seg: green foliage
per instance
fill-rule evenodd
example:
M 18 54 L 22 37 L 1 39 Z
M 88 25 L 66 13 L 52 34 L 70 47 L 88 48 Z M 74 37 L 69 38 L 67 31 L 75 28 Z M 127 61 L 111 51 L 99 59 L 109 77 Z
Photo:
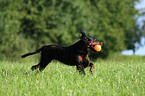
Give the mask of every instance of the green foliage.
M 75 67 L 68 66 L 64 65 L 62 65 L 58 62 L 54 62 L 50 63 L 44 71 L 40 73 L 37 71 L 31 71 L 30 68 L 33 65 L 37 63 L 35 62 L 29 62 L 25 63 L 15 62 L 0 61 L 0 93 L 1 96 L 25 96 L 23 95 L 32 96 L 64 96 L 117 96 L 133 96 L 131 95 L 140 96 L 144 96 L 145 94 L 145 80 L 144 76 L 145 64 L 144 65 L 145 60 L 144 57 L 128 57 L 116 56 L 116 58 L 113 58 L 105 60 L 98 60 L 98 62 L 95 62 L 95 72 L 93 75 L 89 72 L 89 68 L 85 69 L 86 73 L 86 75 L 80 74 L 77 72 Z
M 0 58 L 4 57 L 9 57 L 12 59 L 19 57 L 23 53 L 29 50 L 33 50 L 45 44 L 51 44 L 70 45 L 77 41 L 79 36 L 79 29 L 83 29 L 87 31 L 91 35 L 95 37 L 99 41 L 103 41 L 104 45 L 102 50 L 103 56 L 107 56 L 109 53 L 113 52 L 120 51 L 127 48 L 130 49 L 134 49 L 134 43 L 139 42 L 140 35 L 141 33 L 136 24 L 136 20 L 135 16 L 139 12 L 134 8 L 134 4 L 139 0 L 121 0 L 123 1 L 115 0 L 77 0 L 73 1 L 67 0 L 48 0 L 50 1 L 44 0 L 1 0 L 0 3 L 0 42 L 1 48 L 0 46 L 0 51 L 2 54 Z

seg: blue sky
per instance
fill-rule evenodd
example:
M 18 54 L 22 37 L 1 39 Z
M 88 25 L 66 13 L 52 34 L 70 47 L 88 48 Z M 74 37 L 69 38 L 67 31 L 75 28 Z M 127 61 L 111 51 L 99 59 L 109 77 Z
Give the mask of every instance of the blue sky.
M 145 8 L 145 0 L 140 0 L 140 2 L 138 4 L 137 2 L 135 8 L 138 9 Z
M 135 8 L 140 10 L 140 9 L 144 9 L 145 12 L 145 0 L 140 0 L 140 2 L 138 4 L 137 2 Z M 138 22 L 137 23 L 141 26 L 143 26 L 143 20 L 145 20 L 145 15 L 143 18 L 143 16 L 139 18 L 138 17 Z M 141 12 L 142 12 L 143 11 L 141 11 Z
M 141 39 L 141 43 L 142 47 L 141 45 L 140 47 L 136 49 L 135 54 L 136 55 L 145 55 L 145 37 L 142 37 Z M 135 8 L 138 9 L 144 9 L 145 12 L 145 0 L 140 0 L 140 1 L 138 4 L 137 2 Z M 145 20 L 145 16 L 141 16 L 143 17 L 139 17 L 137 23 L 138 24 L 139 24 L 141 28 L 143 25 L 143 20 Z M 123 53 L 121 54 L 126 55 L 133 55 L 133 51 L 131 50 L 126 50 L 121 52 Z M 136 47 L 138 47 L 138 44 L 136 44 Z

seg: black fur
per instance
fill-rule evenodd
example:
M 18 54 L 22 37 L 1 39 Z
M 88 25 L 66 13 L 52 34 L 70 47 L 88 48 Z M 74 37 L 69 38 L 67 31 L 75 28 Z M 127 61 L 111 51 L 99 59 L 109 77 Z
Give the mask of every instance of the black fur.
M 83 72 L 85 74 L 84 68 L 89 67 L 91 67 L 90 70 L 93 74 L 94 70 L 94 64 L 89 61 L 88 58 L 88 49 L 89 47 L 92 51 L 96 51 L 93 48 L 93 46 L 97 44 L 101 44 L 102 46 L 102 42 L 100 43 L 101 42 L 96 42 L 96 38 L 95 40 L 94 38 L 90 36 L 86 36 L 85 32 L 84 31 L 80 31 L 82 35 L 83 36 L 81 36 L 79 41 L 72 45 L 67 47 L 56 45 L 50 45 L 44 46 L 39 49 L 36 50 L 36 51 L 28 53 L 23 55 L 22 58 L 41 52 L 41 58 L 39 64 L 32 66 L 32 68 L 30 69 L 34 70 L 38 68 L 39 68 L 40 72 L 41 71 L 54 59 L 62 62 L 67 65 L 76 66 L 78 71 L 81 72 Z

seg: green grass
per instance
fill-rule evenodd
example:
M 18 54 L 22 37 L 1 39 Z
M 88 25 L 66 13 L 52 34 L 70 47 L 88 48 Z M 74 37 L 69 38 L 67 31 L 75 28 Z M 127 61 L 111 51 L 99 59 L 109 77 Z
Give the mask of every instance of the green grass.
M 145 57 L 135 56 L 128 57 L 126 56 L 119 56 L 119 57 L 103 60 L 99 59 L 99 60 L 95 62 L 95 72 L 96 73 L 92 74 L 89 72 L 89 68 L 85 69 L 86 73 L 86 75 L 80 74 L 77 72 L 75 67 L 68 66 L 64 65 L 59 62 L 52 62 L 43 72 L 39 73 L 38 71 L 33 71 L 33 73 L 30 69 L 32 65 L 36 64 L 36 62 L 37 61 L 28 63 L 29 62 L 22 62 L 27 60 L 26 58 L 22 61 L 17 62 L 0 61 L 0 96 L 145 96 Z

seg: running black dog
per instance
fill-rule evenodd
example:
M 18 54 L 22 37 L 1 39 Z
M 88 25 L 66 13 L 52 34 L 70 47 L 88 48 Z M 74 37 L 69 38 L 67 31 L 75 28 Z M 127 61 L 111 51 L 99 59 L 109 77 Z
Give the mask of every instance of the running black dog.
M 36 50 L 36 51 L 28 53 L 23 55 L 22 58 L 26 57 L 30 55 L 34 55 L 33 54 L 41 52 L 41 58 L 39 64 L 32 66 L 32 68 L 30 69 L 34 70 L 38 68 L 39 68 L 40 72 L 41 71 L 54 59 L 62 62 L 67 65 L 76 66 L 78 71 L 81 72 L 83 72 L 85 74 L 84 68 L 89 67 L 90 67 L 90 70 L 93 74 L 94 72 L 94 64 L 89 61 L 88 58 L 88 48 L 95 52 L 96 52 L 94 48 L 95 45 L 101 45 L 102 47 L 102 42 L 100 42 L 96 41 L 96 39 L 90 36 L 87 36 L 84 31 L 80 31 L 82 35 L 81 36 L 79 41 L 72 45 L 67 47 L 56 45 L 50 45 L 44 46 L 39 49 Z

